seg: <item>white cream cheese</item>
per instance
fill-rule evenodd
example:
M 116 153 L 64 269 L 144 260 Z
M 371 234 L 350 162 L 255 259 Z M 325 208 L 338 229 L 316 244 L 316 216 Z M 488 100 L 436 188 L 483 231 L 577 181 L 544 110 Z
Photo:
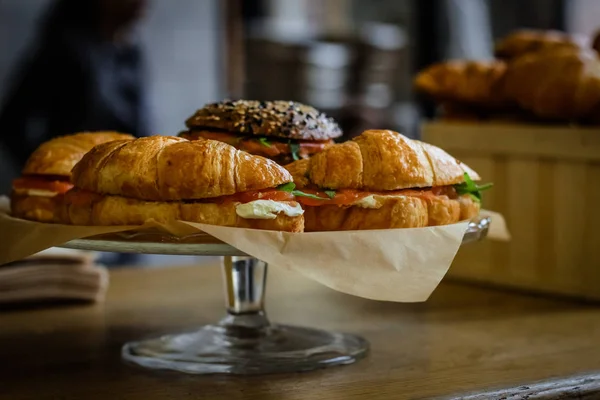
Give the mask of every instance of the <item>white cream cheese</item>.
M 279 202 L 271 200 L 257 200 L 246 203 L 236 205 L 236 212 L 238 216 L 247 219 L 275 219 L 280 212 L 290 217 L 294 217 L 302 215 L 304 211 L 298 203 L 291 205 L 289 203 Z
M 401 195 L 371 195 L 364 197 L 352 204 L 358 207 L 372 209 L 377 209 L 382 207 L 384 205 L 378 199 L 390 198 L 402 198 L 407 197 Z M 375 196 L 378 198 L 377 200 Z
M 15 193 L 19 194 L 23 194 L 31 196 L 46 197 L 54 197 L 59 193 L 55 192 L 46 190 L 36 189 L 18 189 L 20 190 L 15 189 Z
M 381 206 L 375 199 L 373 194 L 368 196 L 364 197 L 352 204 L 354 205 L 363 208 L 369 208 L 373 209 L 382 207 Z

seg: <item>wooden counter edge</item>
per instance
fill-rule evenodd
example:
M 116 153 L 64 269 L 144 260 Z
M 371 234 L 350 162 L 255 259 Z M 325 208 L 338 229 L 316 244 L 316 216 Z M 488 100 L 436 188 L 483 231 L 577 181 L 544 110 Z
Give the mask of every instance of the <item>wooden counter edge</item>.
M 593 374 L 576 376 L 554 380 L 550 380 L 539 382 L 533 384 L 487 392 L 482 392 L 465 395 L 449 397 L 449 400 L 490 400 L 494 399 L 511 400 L 567 400 L 571 399 L 584 400 L 600 399 L 600 372 Z

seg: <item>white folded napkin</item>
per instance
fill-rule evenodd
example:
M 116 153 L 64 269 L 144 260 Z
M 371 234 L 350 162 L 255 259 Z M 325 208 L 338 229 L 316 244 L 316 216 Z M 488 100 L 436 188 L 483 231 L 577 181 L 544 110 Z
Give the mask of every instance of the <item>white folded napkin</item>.
M 103 300 L 108 286 L 108 271 L 104 266 L 96 263 L 97 253 L 66 249 L 50 248 L 19 261 L 14 262 L 0 266 L 0 304 L 31 303 L 49 301 L 74 300 L 95 302 Z

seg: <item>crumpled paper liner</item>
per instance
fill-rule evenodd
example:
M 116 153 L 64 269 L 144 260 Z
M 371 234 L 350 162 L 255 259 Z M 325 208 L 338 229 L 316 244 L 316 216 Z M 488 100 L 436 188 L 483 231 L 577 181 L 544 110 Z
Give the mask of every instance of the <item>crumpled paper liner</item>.
M 273 266 L 286 268 L 297 271 L 318 282 L 338 291 L 369 299 L 402 302 L 416 302 L 425 301 L 437 286 L 449 268 L 461 244 L 468 222 L 436 227 L 380 230 L 301 233 L 291 233 L 226 227 L 178 221 L 163 226 L 151 221 L 142 226 L 115 226 L 109 227 L 60 225 L 39 223 L 13 218 L 7 214 L 8 200 L 0 198 L 0 265 L 12 261 L 23 258 L 44 249 L 66 243 L 70 240 L 115 232 L 136 230 L 159 229 L 176 236 L 184 236 L 204 232 L 236 248 Z M 499 238 L 507 239 L 507 232 L 500 232 Z M 493 226 L 502 217 L 496 216 Z

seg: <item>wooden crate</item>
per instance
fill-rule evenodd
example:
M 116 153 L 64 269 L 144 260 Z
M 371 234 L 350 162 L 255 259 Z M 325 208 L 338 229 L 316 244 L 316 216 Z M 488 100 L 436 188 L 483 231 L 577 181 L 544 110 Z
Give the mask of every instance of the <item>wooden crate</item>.
M 503 214 L 512 236 L 512 242 L 486 241 L 460 249 L 448 277 L 539 292 L 564 295 L 600 301 L 600 129 L 522 125 L 433 122 L 422 126 L 423 140 L 443 148 L 479 172 L 484 181 L 494 182 L 494 188 L 484 194 L 483 207 Z

